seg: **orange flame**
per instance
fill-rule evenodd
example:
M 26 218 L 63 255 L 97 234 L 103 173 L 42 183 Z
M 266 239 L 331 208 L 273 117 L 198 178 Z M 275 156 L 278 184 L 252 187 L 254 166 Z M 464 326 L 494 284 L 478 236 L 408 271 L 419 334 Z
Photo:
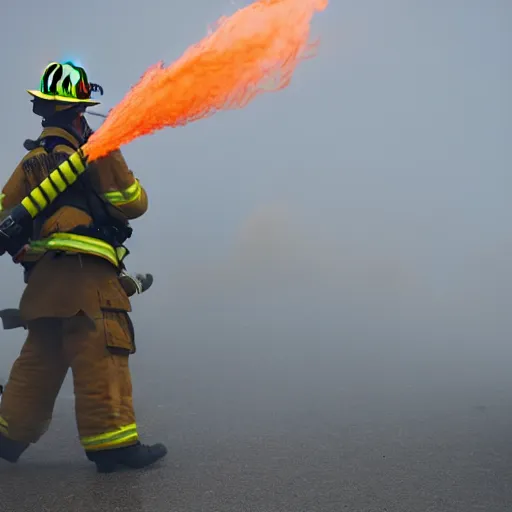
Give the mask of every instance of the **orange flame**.
M 242 108 L 258 95 L 264 92 L 281 90 L 287 86 L 299 61 L 309 57 L 307 50 L 315 49 L 316 45 L 308 42 L 311 20 L 315 12 L 325 10 L 329 0 L 260 0 L 217 22 L 217 29 L 198 43 L 188 48 L 181 57 L 167 68 L 160 63 L 148 69 L 140 80 L 110 112 L 102 126 L 94 133 L 83 147 L 83 151 L 90 161 L 100 158 L 137 138 L 167 127 L 176 127 L 213 115 L 215 111 Z

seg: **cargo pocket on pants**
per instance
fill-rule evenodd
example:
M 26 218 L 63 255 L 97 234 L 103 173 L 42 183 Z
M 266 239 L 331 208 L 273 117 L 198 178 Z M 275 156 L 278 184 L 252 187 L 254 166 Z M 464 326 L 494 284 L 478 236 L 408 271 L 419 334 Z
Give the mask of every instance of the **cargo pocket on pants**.
M 130 355 L 136 353 L 134 330 L 132 322 L 127 312 L 113 309 L 103 309 L 103 325 L 107 349 L 113 354 L 120 355 Z

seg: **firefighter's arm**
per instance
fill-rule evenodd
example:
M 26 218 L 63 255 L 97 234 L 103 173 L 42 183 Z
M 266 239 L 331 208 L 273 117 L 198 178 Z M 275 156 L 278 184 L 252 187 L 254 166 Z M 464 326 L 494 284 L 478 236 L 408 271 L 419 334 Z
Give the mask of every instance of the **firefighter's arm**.
M 21 162 L 16 168 L 0 192 L 0 220 L 6 216 L 10 210 L 19 204 L 24 198 L 27 192 L 25 182 L 25 175 Z
M 134 219 L 139 217 L 147 211 L 148 207 L 148 198 L 145 190 L 128 166 L 122 154 L 119 150 L 113 152 L 106 157 L 101 159 L 96 162 L 103 196 L 115 209 L 121 213 L 128 219 Z

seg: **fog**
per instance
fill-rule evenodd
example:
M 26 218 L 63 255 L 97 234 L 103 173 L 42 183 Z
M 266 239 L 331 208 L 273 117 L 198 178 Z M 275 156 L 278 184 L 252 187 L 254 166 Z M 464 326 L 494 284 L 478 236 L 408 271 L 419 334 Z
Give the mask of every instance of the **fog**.
M 511 201 L 512 69 L 510 65 L 512 5 L 505 0 L 432 2 L 336 0 L 314 19 L 313 36 L 322 38 L 318 57 L 300 65 L 288 90 L 260 97 L 243 110 L 218 113 L 212 118 L 138 140 L 122 149 L 130 165 L 148 191 L 150 210 L 132 224 L 136 232 L 130 242 L 129 270 L 154 273 L 154 287 L 132 301 L 138 351 L 132 362 L 136 406 L 146 433 L 165 421 L 169 440 L 192 427 L 222 433 L 265 432 L 279 425 L 291 432 L 307 422 L 320 430 L 327 421 L 337 428 L 363 421 L 379 425 L 398 417 L 431 418 L 477 407 L 510 408 L 512 343 Z M 49 60 L 76 56 L 106 92 L 98 111 L 107 112 L 151 64 L 163 58 L 168 64 L 206 33 L 206 26 L 243 3 L 222 1 L 164 2 L 91 1 L 72 5 L 73 17 L 54 0 L 30 5 L 31 19 L 24 4 L 8 0 L 0 8 L 0 42 L 3 48 L 0 141 L 4 182 L 22 155 L 24 138 L 38 135 L 38 119 L 33 117 L 26 89 L 37 86 L 40 72 Z M 0 307 L 14 307 L 22 291 L 22 273 L 5 258 L 0 263 L 3 286 Z M 22 343 L 24 332 L 2 333 L 0 379 L 5 377 Z M 62 404 L 72 392 L 68 382 L 60 398 Z

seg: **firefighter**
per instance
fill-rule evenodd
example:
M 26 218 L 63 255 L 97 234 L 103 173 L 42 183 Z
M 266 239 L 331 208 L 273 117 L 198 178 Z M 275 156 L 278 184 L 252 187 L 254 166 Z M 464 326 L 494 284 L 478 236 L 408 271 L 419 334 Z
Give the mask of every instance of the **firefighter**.
M 140 443 L 133 404 L 129 357 L 136 351 L 133 328 L 129 315 L 131 308 L 130 300 L 119 278 L 124 269 L 123 259 L 128 252 L 123 242 L 132 234 L 129 221 L 146 213 L 148 202 L 146 191 L 128 167 L 120 151 L 115 151 L 89 165 L 88 170 L 34 220 L 29 244 L 21 262 L 27 273 L 26 285 L 19 304 L 20 318 L 27 327 L 27 338 L 11 370 L 0 404 L 0 457 L 14 464 L 28 447 L 39 440 L 49 426 L 56 398 L 69 368 L 72 372 L 75 397 L 75 412 L 79 438 L 87 458 L 96 464 L 98 473 L 112 472 L 121 466 L 140 468 L 153 464 L 167 454 L 164 444 L 146 445 Z M 47 66 L 41 78 L 39 90 L 30 90 L 34 113 L 42 118 L 42 131 L 37 139 L 24 142 L 27 152 L 2 190 L 2 208 L 9 209 L 16 205 L 53 170 L 85 143 L 92 132 L 84 116 L 87 107 L 98 104 L 90 95 L 100 87 L 89 83 L 85 70 L 69 62 L 53 62 Z

